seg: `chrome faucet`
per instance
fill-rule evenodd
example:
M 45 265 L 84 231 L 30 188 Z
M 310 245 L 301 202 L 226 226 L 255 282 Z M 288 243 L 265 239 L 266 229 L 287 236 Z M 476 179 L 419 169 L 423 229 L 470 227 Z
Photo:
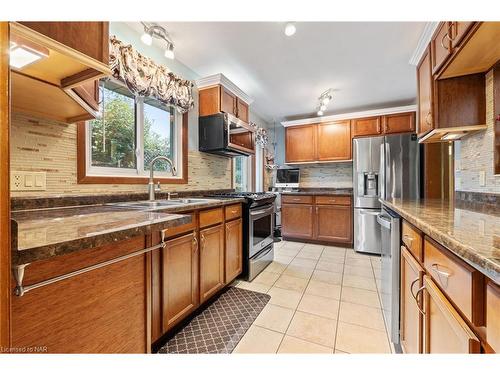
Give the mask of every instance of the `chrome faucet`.
M 150 175 L 148 185 L 149 199 L 150 201 L 155 200 L 155 196 L 154 175 L 154 167 L 155 163 L 159 160 L 163 160 L 165 161 L 170 165 L 172 174 L 174 176 L 178 175 L 177 174 L 176 169 L 173 164 L 172 160 L 164 156 L 157 156 L 151 161 L 150 166 Z M 159 184 L 158 182 L 158 186 L 159 188 Z

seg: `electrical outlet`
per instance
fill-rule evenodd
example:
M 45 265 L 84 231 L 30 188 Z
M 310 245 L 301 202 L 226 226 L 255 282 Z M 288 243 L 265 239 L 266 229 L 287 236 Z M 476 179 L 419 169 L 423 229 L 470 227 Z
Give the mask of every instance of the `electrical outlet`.
M 46 190 L 46 172 L 15 171 L 12 171 L 10 177 L 10 185 L 11 191 L 42 191 Z
M 486 184 L 486 174 L 484 170 L 481 170 L 479 173 L 479 182 L 480 186 L 485 186 Z

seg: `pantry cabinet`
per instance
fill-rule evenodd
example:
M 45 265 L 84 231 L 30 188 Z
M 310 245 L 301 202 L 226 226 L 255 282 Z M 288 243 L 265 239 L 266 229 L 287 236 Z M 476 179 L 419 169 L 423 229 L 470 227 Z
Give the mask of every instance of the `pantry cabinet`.
M 163 331 L 167 331 L 192 312 L 197 307 L 198 303 L 198 243 L 196 231 L 186 235 L 167 241 L 162 253 L 162 273 L 163 277 L 162 281 L 163 299 Z
M 224 228 L 222 224 L 205 229 L 200 231 L 200 303 L 205 302 L 224 286 Z

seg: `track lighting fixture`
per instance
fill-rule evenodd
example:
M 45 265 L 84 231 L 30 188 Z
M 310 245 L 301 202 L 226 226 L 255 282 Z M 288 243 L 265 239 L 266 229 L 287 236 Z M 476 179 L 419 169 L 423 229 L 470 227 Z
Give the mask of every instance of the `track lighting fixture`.
M 318 99 L 319 101 L 318 109 L 317 114 L 318 116 L 322 116 L 326 110 L 328 105 L 332 98 L 332 94 L 331 93 L 332 89 L 328 89 L 320 95 Z
M 165 41 L 167 46 L 164 53 L 165 57 L 171 59 L 175 59 L 174 46 L 173 42 L 167 31 L 161 26 L 157 24 L 153 23 L 149 23 L 141 22 L 144 28 L 144 32 L 141 37 L 141 41 L 146 45 L 151 46 L 154 38 L 156 38 Z

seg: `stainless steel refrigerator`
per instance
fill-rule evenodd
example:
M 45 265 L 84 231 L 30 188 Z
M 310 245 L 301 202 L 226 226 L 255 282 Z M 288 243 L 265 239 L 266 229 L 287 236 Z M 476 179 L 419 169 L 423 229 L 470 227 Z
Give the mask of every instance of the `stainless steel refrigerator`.
M 401 134 L 357 139 L 353 139 L 353 177 L 354 199 L 354 249 L 359 252 L 381 254 L 381 287 L 379 291 L 382 304 L 383 313 L 390 339 L 394 344 L 399 344 L 399 294 L 400 276 L 399 272 L 400 252 L 400 219 L 398 215 L 381 204 L 379 198 L 389 200 L 397 198 L 412 199 L 418 199 L 420 194 L 419 144 L 415 134 Z

